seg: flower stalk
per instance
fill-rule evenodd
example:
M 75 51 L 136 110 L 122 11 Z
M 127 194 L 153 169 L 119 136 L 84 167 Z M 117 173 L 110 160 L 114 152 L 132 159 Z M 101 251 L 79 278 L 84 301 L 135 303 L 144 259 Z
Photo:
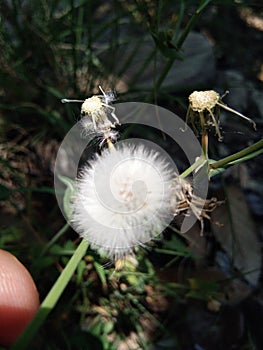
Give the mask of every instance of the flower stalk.
M 238 152 L 215 162 L 210 163 L 209 168 L 210 166 L 210 172 L 216 169 L 223 168 L 239 163 L 252 158 L 263 153 L 263 140 L 260 140 L 254 144 Z M 215 175 L 214 173 L 212 176 Z
M 64 269 L 59 277 L 42 303 L 39 310 L 25 330 L 17 340 L 11 348 L 11 350 L 21 350 L 28 349 L 28 346 L 35 335 L 51 311 L 53 310 L 73 275 L 79 263 L 85 254 L 87 249 L 88 245 L 87 241 L 82 240 Z
M 176 45 L 178 52 L 182 47 L 189 33 L 192 29 L 194 26 L 196 21 L 202 12 L 207 6 L 211 1 L 212 0 L 204 0 L 196 10 L 192 17 L 190 19 L 185 28 L 182 32 L 180 36 Z M 175 57 L 173 56 L 171 57 L 170 57 L 165 66 L 159 78 L 156 83 L 154 90 L 155 93 L 157 93 L 164 81 L 166 77 L 174 63 Z
M 204 133 L 203 133 L 201 138 L 202 146 L 203 153 L 206 160 L 208 160 L 208 133 L 206 132 Z

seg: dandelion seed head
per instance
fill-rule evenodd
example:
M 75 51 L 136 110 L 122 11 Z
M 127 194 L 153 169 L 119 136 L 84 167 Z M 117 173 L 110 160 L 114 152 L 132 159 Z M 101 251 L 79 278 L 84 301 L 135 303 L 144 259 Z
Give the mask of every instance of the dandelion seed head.
M 87 165 L 83 169 L 77 182 L 77 190 L 72 204 L 73 211 L 72 224 L 81 237 L 88 240 L 92 247 L 102 253 L 116 260 L 132 252 L 135 246 L 142 245 L 163 231 L 173 218 L 173 212 L 171 208 L 170 201 L 173 191 L 174 170 L 170 163 L 159 153 L 148 148 L 144 144 L 132 145 L 126 143 L 114 149 L 108 149 L 104 151 Z

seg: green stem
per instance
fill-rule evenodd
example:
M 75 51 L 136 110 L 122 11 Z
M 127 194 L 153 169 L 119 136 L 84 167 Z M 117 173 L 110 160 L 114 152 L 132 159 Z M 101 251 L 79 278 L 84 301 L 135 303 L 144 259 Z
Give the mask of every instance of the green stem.
M 52 311 L 70 280 L 79 263 L 83 257 L 86 252 L 88 245 L 86 241 L 82 240 L 64 269 L 59 277 L 42 303 L 39 310 L 23 333 L 20 336 L 15 343 L 11 348 L 11 350 L 20 350 L 29 349 L 29 344 L 32 339 L 35 335 L 51 311 Z
M 206 131 L 205 134 L 202 134 L 202 149 L 206 160 L 207 159 L 208 161 L 208 134 Z
M 68 230 L 69 226 L 69 225 L 67 222 L 52 238 L 45 246 L 41 252 L 40 255 L 40 257 L 44 255 L 57 240 Z
M 206 0 L 202 2 L 202 3 L 195 12 L 187 24 L 178 41 L 177 44 L 178 49 L 180 49 L 182 46 L 189 33 L 194 25 L 199 16 L 204 9 L 212 0 Z
M 210 169 L 216 169 L 225 167 L 231 163 L 233 162 L 249 156 L 252 153 L 259 151 L 257 154 L 258 155 L 262 153 L 263 153 L 263 140 L 260 140 L 254 144 L 236 153 L 226 157 L 220 160 L 210 164 Z
M 217 174 L 217 172 L 213 172 L 213 170 L 226 167 L 238 163 L 245 161 L 251 158 L 253 158 L 263 153 L 263 140 L 260 140 L 254 144 L 234 154 L 224 158 L 220 160 L 209 164 L 210 169 L 209 176 L 211 177 Z M 199 167 L 204 165 L 207 161 L 209 159 L 205 157 L 204 153 L 199 159 L 183 172 L 179 177 L 181 178 L 185 178 L 189 175 L 195 170 Z M 202 144 L 203 150 L 205 154 L 206 147 L 204 148 L 205 144 Z
M 176 44 L 177 50 L 179 51 L 184 43 L 188 35 L 195 23 L 200 14 L 204 9 L 211 1 L 212 0 L 206 0 L 202 2 L 202 3 L 195 12 L 194 14 L 189 21 L 186 26 L 178 40 Z M 155 92 L 157 92 L 161 86 L 166 77 L 170 70 L 174 62 L 175 58 L 176 57 L 171 57 L 166 64 L 156 84 L 155 88 Z
M 204 165 L 207 161 L 208 160 L 204 158 L 204 155 L 202 155 L 199 159 L 188 168 L 181 174 L 180 175 L 179 177 L 181 178 L 185 178 L 186 177 L 190 174 L 196 169 L 199 167 Z

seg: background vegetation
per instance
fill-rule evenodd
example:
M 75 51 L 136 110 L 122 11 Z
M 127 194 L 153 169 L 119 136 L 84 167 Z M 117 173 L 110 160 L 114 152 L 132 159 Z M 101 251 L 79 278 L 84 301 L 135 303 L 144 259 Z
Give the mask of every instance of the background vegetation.
M 75 232 L 66 225 L 55 200 L 52 171 L 57 150 L 63 137 L 79 118 L 79 106 L 62 105 L 60 99 L 66 97 L 84 98 L 97 93 L 99 83 L 104 89 L 117 89 L 119 101 L 146 101 L 167 107 L 185 119 L 188 95 L 195 89 L 217 89 L 220 92 L 232 88 L 236 98 L 230 101 L 258 123 L 258 132 L 252 131 L 249 125 L 235 117 L 223 116 L 224 142 L 219 145 L 216 138 L 211 138 L 211 155 L 216 159 L 239 150 L 261 139 L 263 108 L 262 108 L 263 48 L 262 49 L 263 9 L 259 1 L 160 1 L 160 0 L 127 1 L 62 0 L 22 1 L 22 0 L 0 1 L 0 247 L 14 253 L 32 273 L 42 300 L 50 289 L 80 242 Z M 166 232 L 164 242 L 137 252 L 138 267 L 128 260 L 123 271 L 114 272 L 114 267 L 89 249 L 56 307 L 30 346 L 33 349 L 262 349 L 262 336 L 257 325 L 259 315 L 263 314 L 259 306 L 261 299 L 260 268 L 256 265 L 257 276 L 249 280 L 234 262 L 234 257 L 218 236 L 230 237 L 234 223 L 246 212 L 246 235 L 255 237 L 247 258 L 251 268 L 260 260 L 260 249 L 252 250 L 256 244 L 258 247 L 263 232 L 262 226 L 254 227 L 262 219 L 262 157 L 224 176 L 217 177 L 211 183 L 211 195 L 216 194 L 218 198 L 233 198 L 213 220 L 223 222 L 220 234 L 213 231 L 209 222 L 206 223 L 204 237 L 200 237 L 198 226 L 189 236 L 181 238 L 171 229 Z M 193 30 L 204 37 L 203 46 L 191 36 Z M 228 182 L 234 179 L 240 186 L 233 189 Z M 195 50 L 186 56 L 186 43 Z M 261 311 L 259 315 L 253 316 L 254 307 Z M 188 80 L 183 78 L 192 71 Z M 181 80 L 178 73 L 183 72 Z

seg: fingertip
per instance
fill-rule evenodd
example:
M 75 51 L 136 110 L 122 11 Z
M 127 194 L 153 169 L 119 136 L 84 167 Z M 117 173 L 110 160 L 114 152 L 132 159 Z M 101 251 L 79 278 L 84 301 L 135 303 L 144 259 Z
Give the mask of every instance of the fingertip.
M 31 320 L 39 308 L 39 296 L 34 281 L 26 268 L 11 254 L 6 251 L 0 249 L 0 345 L 10 346 L 15 341 Z

